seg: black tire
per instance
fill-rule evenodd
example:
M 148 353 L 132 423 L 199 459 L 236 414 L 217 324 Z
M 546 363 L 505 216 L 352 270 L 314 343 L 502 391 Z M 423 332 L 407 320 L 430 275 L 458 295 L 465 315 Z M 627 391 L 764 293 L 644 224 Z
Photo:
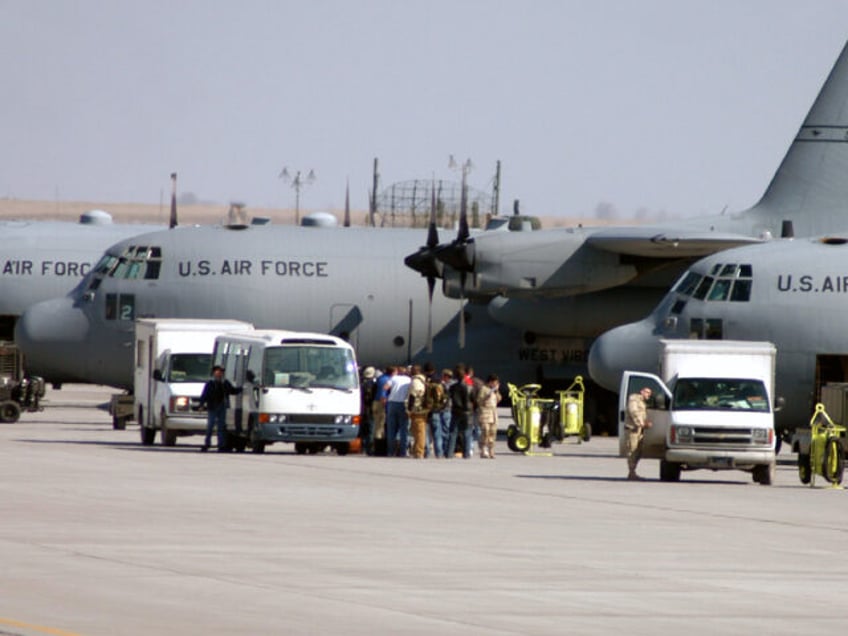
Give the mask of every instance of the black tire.
M 516 425 L 512 424 L 510 425 L 509 425 L 506 431 L 506 436 L 508 440 L 512 439 L 518 431 L 518 429 Z
M 527 451 L 530 447 L 530 440 L 528 436 L 523 433 L 518 432 L 512 439 L 513 444 L 515 448 L 513 449 L 517 452 L 523 452 Z
M 140 427 L 140 431 L 141 443 L 145 446 L 149 446 L 153 444 L 155 440 L 156 433 L 155 429 L 146 427 L 142 425 Z
M 590 422 L 584 422 L 583 429 L 581 433 L 581 439 L 585 442 L 590 441 L 592 434 L 592 428 Z
M 119 417 L 114 414 L 112 424 L 114 430 L 126 430 L 126 425 L 127 419 L 124 417 Z
M 660 480 L 666 482 L 679 482 L 681 473 L 681 465 L 677 463 L 661 460 L 660 465 Z
M 20 406 L 16 402 L 10 401 L 5 401 L 0 404 L 0 422 L 5 423 L 14 423 L 19 420 L 21 412 Z
M 514 452 L 518 452 L 518 450 L 515 445 L 514 441 L 515 439 L 515 435 L 507 438 L 507 443 L 509 450 L 510 450 Z
M 550 448 L 552 445 L 552 437 L 550 433 L 547 432 L 543 434 L 541 439 L 538 445 L 543 448 Z
M 350 445 L 348 442 L 344 442 L 335 445 L 335 450 L 339 456 L 343 456 L 347 455 L 350 451 Z
M 810 484 L 812 476 L 810 456 L 809 454 L 799 454 L 797 459 L 799 478 L 802 484 Z
M 160 434 L 160 440 L 162 445 L 168 447 L 172 447 L 176 445 L 178 436 L 176 432 L 168 429 L 167 424 L 167 418 L 164 412 L 160 416 L 161 429 Z
M 768 464 L 760 465 L 755 466 L 752 472 L 753 481 L 762 485 L 772 485 L 775 479 L 776 464 L 773 462 Z
M 826 440 L 825 445 L 822 464 L 822 474 L 827 481 L 834 484 L 842 484 L 844 468 L 844 454 L 841 442 L 837 437 L 831 437 Z
M 306 453 L 308 448 L 306 443 L 304 442 L 296 442 L 294 446 L 295 452 L 297 454 L 302 455 Z

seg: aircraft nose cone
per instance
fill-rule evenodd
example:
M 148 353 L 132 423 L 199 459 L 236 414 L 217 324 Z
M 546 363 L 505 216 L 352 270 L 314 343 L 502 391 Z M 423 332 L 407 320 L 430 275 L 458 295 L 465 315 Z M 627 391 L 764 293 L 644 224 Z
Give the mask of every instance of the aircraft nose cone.
M 26 357 L 26 366 L 30 373 L 43 376 L 52 381 L 62 381 L 69 370 L 68 365 L 76 366 L 78 362 L 66 349 L 74 344 L 85 340 L 89 331 L 89 322 L 83 312 L 74 305 L 74 300 L 68 296 L 38 303 L 27 309 L 18 321 L 15 331 L 15 340 Z
M 618 327 L 605 333 L 595 340 L 590 350 L 588 362 L 588 368 L 591 378 L 601 386 L 611 391 L 618 392 L 622 375 L 625 370 L 657 373 L 659 361 L 659 337 L 653 333 L 653 322 L 646 320 Z

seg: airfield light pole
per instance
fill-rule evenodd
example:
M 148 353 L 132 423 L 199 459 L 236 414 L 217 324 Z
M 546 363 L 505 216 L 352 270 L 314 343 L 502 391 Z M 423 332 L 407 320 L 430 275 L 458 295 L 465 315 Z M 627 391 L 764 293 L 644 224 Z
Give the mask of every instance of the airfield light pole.
M 473 166 L 469 157 L 466 161 L 459 165 L 456 161 L 453 155 L 449 155 L 449 163 L 448 167 L 453 170 L 459 170 L 461 173 L 461 190 L 460 195 L 461 199 L 460 204 L 461 208 L 465 206 L 467 199 L 467 177 Z
M 299 225 L 299 217 L 300 195 L 301 190 L 304 186 L 312 184 L 316 179 L 314 170 L 310 170 L 304 178 L 300 170 L 296 171 L 294 178 L 290 174 L 287 167 L 284 167 L 277 177 L 288 183 L 296 191 L 295 225 Z

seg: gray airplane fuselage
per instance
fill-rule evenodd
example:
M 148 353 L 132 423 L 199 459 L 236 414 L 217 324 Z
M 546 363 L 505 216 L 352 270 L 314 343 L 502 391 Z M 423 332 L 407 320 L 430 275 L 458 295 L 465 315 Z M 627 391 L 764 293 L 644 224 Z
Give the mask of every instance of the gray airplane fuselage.
M 699 260 L 678 282 L 648 317 L 641 321 L 615 328 L 596 340 L 590 351 L 589 367 L 592 378 L 606 388 L 617 392 L 622 370 L 659 371 L 659 338 L 700 338 L 771 341 L 777 346 L 776 395 L 784 397 L 786 405 L 776 415 L 776 426 L 785 431 L 809 424 L 822 381 L 848 381 L 848 333 L 845 328 L 845 316 L 848 309 L 848 244 L 841 240 L 794 239 L 730 250 Z

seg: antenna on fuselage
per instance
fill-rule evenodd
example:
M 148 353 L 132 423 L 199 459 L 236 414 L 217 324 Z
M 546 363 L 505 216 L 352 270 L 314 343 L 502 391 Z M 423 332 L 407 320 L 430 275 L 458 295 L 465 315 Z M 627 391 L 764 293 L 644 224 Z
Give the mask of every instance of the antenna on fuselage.
M 171 175 L 172 190 L 171 197 L 169 229 L 172 229 L 178 225 L 177 214 L 176 187 L 177 175 L 178 173 L 174 172 Z

